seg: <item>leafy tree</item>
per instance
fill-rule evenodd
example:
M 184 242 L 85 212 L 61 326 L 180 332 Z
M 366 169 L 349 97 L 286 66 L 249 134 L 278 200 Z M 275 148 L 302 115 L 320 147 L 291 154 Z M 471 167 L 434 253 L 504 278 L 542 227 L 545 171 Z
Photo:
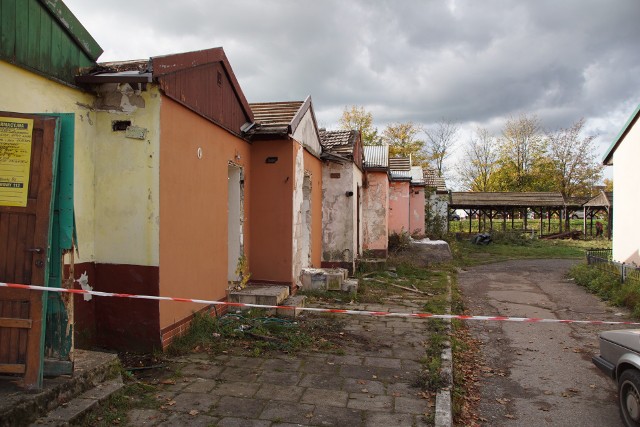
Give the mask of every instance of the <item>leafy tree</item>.
M 495 190 L 504 191 L 549 191 L 550 182 L 545 179 L 549 167 L 545 154 L 545 140 L 542 133 L 539 119 L 535 116 L 528 116 L 523 114 L 517 118 L 511 118 L 505 123 L 500 140 L 499 149 L 498 169 L 492 175 L 491 182 Z
M 425 167 L 428 166 L 428 161 L 427 156 L 424 151 L 425 142 L 417 137 L 422 130 L 419 126 L 411 122 L 404 123 L 396 123 L 388 125 L 383 132 L 382 137 L 382 142 L 388 144 L 391 157 L 400 156 L 408 157 L 411 156 L 413 165 L 417 165 Z
M 469 140 L 462 158 L 458 165 L 458 172 L 462 185 L 470 191 L 492 191 L 491 182 L 491 178 L 496 168 L 496 164 L 498 157 L 496 138 L 485 128 L 477 128 L 473 137 Z
M 613 190 L 613 180 L 611 179 L 604 179 L 603 183 L 604 183 L 605 188 L 604 191 L 608 192 L 612 192 Z
M 367 111 L 361 106 L 352 105 L 352 106 L 344 108 L 341 118 L 339 120 L 340 127 L 344 130 L 357 130 L 361 131 L 363 144 L 368 145 L 379 145 L 381 144 L 377 129 L 373 125 L 373 117 L 372 113 Z
M 459 129 L 458 125 L 449 120 L 442 118 L 434 127 L 425 129 L 425 133 L 427 137 L 426 146 L 426 152 L 435 170 L 437 170 L 439 176 L 443 176 L 443 162 L 451 155 L 451 149 L 456 142 Z
M 566 129 L 560 129 L 547 135 L 548 157 L 552 167 L 550 178 L 553 182 L 554 188 L 565 196 L 586 196 L 590 194 L 591 189 L 601 177 L 603 166 L 597 161 L 593 143 L 595 136 L 580 137 L 584 126 L 584 119 L 580 119 L 570 127 Z

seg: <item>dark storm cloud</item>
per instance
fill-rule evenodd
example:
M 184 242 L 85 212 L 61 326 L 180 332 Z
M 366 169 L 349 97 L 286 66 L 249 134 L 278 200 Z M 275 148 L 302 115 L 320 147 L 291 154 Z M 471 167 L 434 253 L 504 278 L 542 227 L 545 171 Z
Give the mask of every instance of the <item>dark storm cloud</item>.
M 466 124 L 493 126 L 520 112 L 537 114 L 548 128 L 566 127 L 581 117 L 587 118 L 587 127 L 599 131 L 604 139 L 613 137 L 622 123 L 615 124 L 610 118 L 630 113 L 640 95 L 640 56 L 635 45 L 640 38 L 640 4 L 635 0 L 604 1 L 582 0 L 514 2 L 505 0 L 381 1 L 355 1 L 245 0 L 230 2 L 198 0 L 177 1 L 131 1 L 89 2 L 70 0 L 65 2 L 106 50 L 102 60 L 142 58 L 161 54 L 223 46 L 249 101 L 299 100 L 311 93 L 319 120 L 329 126 L 335 124 L 344 105 L 359 104 L 372 111 L 379 127 L 389 122 L 409 120 L 427 125 L 445 117 Z

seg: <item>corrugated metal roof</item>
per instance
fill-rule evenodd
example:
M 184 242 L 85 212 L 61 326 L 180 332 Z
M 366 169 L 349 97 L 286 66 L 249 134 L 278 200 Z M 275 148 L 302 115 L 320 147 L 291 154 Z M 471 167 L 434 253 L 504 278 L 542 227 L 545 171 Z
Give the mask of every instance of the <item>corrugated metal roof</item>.
M 410 171 L 411 177 L 411 183 L 414 185 L 425 185 L 424 174 L 422 167 L 418 166 L 412 166 Z
M 364 147 L 364 158 L 365 156 L 364 167 L 367 168 L 385 168 L 385 169 L 389 167 L 389 145 L 369 145 Z
M 357 138 L 358 132 L 354 130 L 344 130 L 328 131 L 320 128 L 319 132 L 323 149 L 324 150 L 337 154 L 345 156 L 353 155 L 354 146 Z
M 444 177 L 439 177 L 435 169 L 424 169 L 424 176 L 425 186 L 430 188 L 434 188 L 438 191 L 447 191 L 446 184 Z
M 502 207 L 563 207 L 565 202 L 561 193 L 557 192 L 452 192 L 450 208 L 489 207 L 497 208 Z
M 289 128 L 300 109 L 303 105 L 305 101 L 291 101 L 289 102 L 250 103 L 249 105 L 253 112 L 255 121 L 258 125 L 253 132 L 256 134 L 279 134 L 289 132 Z
M 390 169 L 389 173 L 390 175 L 390 179 L 393 181 L 410 181 L 412 180 L 412 176 L 411 171 L 406 171 L 394 170 Z
M 389 166 L 390 170 L 399 171 L 411 171 L 411 159 L 408 157 L 394 157 L 389 159 Z

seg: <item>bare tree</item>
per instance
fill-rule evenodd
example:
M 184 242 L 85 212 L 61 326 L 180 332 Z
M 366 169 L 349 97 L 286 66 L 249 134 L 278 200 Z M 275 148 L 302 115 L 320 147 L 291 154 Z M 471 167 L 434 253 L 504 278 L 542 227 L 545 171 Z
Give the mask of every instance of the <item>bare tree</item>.
M 431 128 L 426 129 L 425 133 L 427 137 L 426 146 L 426 152 L 435 170 L 437 170 L 439 176 L 443 176 L 443 167 L 444 161 L 451 155 L 451 149 L 456 142 L 459 129 L 458 125 L 450 120 L 442 119 L 436 125 Z
M 491 191 L 491 177 L 497 166 L 496 163 L 498 159 L 497 144 L 497 139 L 484 128 L 476 128 L 475 133 L 468 142 L 463 156 L 457 167 L 460 180 L 464 187 L 470 191 Z
M 580 137 L 584 126 L 584 119 L 580 119 L 570 127 L 566 129 L 560 129 L 547 135 L 548 154 L 553 170 L 554 187 L 565 196 L 572 196 L 589 195 L 592 187 L 601 177 L 603 167 L 597 160 L 593 143 L 595 136 Z

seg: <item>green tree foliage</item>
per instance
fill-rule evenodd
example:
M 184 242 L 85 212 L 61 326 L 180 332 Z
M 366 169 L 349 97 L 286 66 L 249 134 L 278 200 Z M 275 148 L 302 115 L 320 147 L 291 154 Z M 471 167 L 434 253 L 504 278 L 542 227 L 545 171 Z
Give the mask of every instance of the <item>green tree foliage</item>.
M 584 120 L 579 120 L 570 127 L 552 132 L 543 133 L 538 119 L 534 116 L 521 115 L 506 122 L 500 137 L 496 138 L 484 129 L 476 130 L 457 169 L 462 183 L 469 191 L 557 191 L 568 197 L 589 195 L 595 183 L 601 179 L 602 168 L 595 156 L 594 136 L 583 136 Z
M 551 173 L 550 178 L 553 182 L 553 187 L 565 196 L 588 196 L 596 183 L 600 180 L 603 167 L 597 161 L 593 146 L 594 136 L 581 137 L 585 119 L 580 119 L 570 127 L 566 129 L 560 129 L 547 135 L 548 156 L 551 163 Z
M 611 179 L 604 179 L 604 184 L 605 188 L 604 191 L 608 192 L 612 192 L 613 190 L 613 180 Z
M 412 160 L 412 164 L 425 167 L 429 165 L 427 154 L 425 152 L 425 141 L 418 139 L 418 135 L 422 130 L 419 126 L 411 122 L 404 123 L 396 123 L 388 125 L 383 132 L 382 137 L 382 142 L 390 145 L 390 157 L 399 157 L 397 156 L 407 157 L 411 156 Z
M 499 143 L 498 156 L 498 169 L 491 175 L 490 186 L 497 191 L 550 191 L 550 185 L 544 172 L 551 168 L 546 157 L 546 141 L 542 133 L 539 119 L 535 116 L 528 116 L 524 114 L 516 118 L 511 118 L 505 123 Z
M 378 135 L 378 130 L 373 125 L 373 117 L 372 113 L 367 111 L 361 106 L 352 105 L 352 106 L 344 108 L 341 118 L 339 120 L 340 128 L 344 130 L 357 130 L 361 131 L 363 144 L 368 145 L 378 145 L 382 144 Z

